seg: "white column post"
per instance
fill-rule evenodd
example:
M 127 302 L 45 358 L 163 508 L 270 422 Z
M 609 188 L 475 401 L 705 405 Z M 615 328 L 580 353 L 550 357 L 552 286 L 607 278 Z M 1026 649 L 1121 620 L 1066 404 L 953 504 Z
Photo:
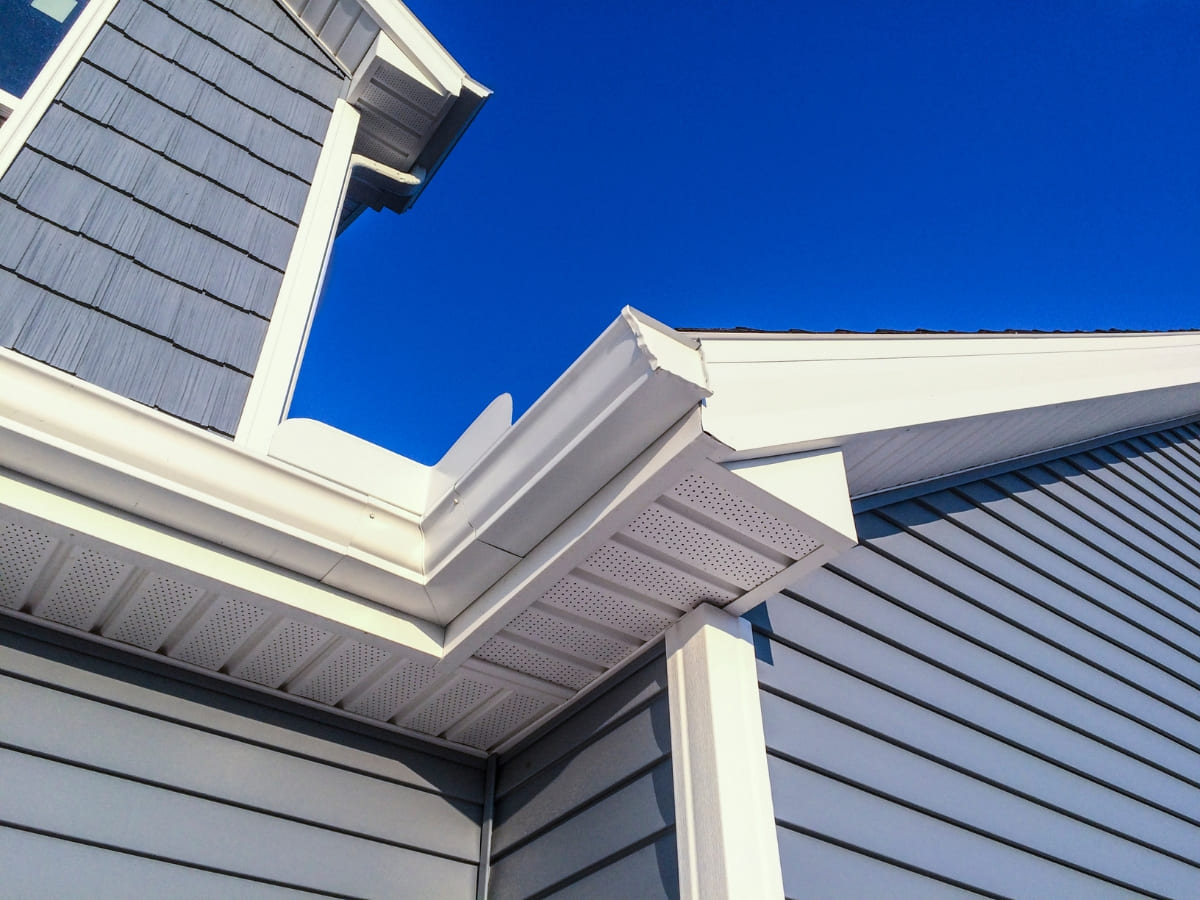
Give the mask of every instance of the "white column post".
M 281 284 L 278 296 L 235 437 L 235 443 L 249 449 L 266 452 L 275 429 L 286 411 L 328 263 L 350 167 L 350 159 L 360 117 L 358 111 L 340 98 L 335 105 Z
M 707 604 L 687 614 L 667 632 L 666 640 L 680 886 L 682 900 L 783 900 L 782 873 L 769 783 L 755 660 L 750 624 Z

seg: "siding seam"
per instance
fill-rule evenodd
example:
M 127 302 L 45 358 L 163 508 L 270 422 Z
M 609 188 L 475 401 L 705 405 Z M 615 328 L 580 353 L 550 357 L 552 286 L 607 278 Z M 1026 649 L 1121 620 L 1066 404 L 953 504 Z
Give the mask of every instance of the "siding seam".
M 1048 810 L 1136 845 L 1191 866 L 1200 870 L 1200 859 L 1191 858 L 1083 815 L 1047 801 L 988 776 L 979 773 L 894 737 L 866 726 L 861 723 L 798 697 L 784 695 L 780 692 L 760 684 L 760 689 L 772 695 L 884 742 L 903 751 L 927 760 L 939 766 Z M 768 752 L 783 760 L 800 762 L 807 768 L 816 770 L 812 764 L 798 760 L 791 755 L 768 746 Z
M 526 897 L 525 900 L 542 900 L 556 892 L 575 883 L 600 870 L 627 857 L 644 847 L 649 846 L 675 831 L 675 826 L 673 823 L 621 849 L 598 861 L 580 869 L 568 876 Z
M 471 857 L 461 856 L 342 827 L 180 786 L 53 754 L 0 741 L 0 749 L 71 767 L 220 805 L 306 826 L 319 830 L 340 834 L 361 840 L 474 866 L 478 861 Z
M 926 710 L 1053 766 L 1089 781 L 1103 788 L 1120 794 L 1193 826 L 1200 827 L 1200 820 L 1154 801 L 1031 747 L 1026 746 L 1002 734 L 935 705 L 863 673 L 858 672 L 846 665 L 800 645 L 782 636 L 756 627 L 754 631 L 767 639 Z M 970 683 L 1040 717 L 1138 760 L 1173 777 L 1180 777 L 1174 771 L 1132 755 L 1108 741 L 1095 737 L 1076 727 L 1060 721 L 1023 702 L 1009 698 L 1000 692 L 972 679 L 963 678 Z M 790 695 L 760 682 L 760 689 L 789 700 Z M 953 671 L 937 663 L 929 663 L 953 675 Z
M 1116 886 L 1162 900 L 1172 900 L 1167 896 L 1153 892 L 1046 852 L 922 806 L 872 786 L 864 784 L 821 767 L 803 761 L 777 750 L 768 749 L 769 755 L 789 764 L 869 794 L 896 806 L 924 815 L 994 842 Z M 783 819 L 782 824 L 787 825 L 787 821 Z
M 232 102 L 251 112 L 263 120 L 271 122 L 295 136 L 319 147 L 321 142 L 303 132 L 272 116 L 265 114 L 262 110 L 243 101 L 227 91 L 219 84 L 208 79 L 167 57 L 163 56 L 151 47 L 137 40 L 122 29 L 110 24 L 107 25 L 120 34 L 122 38 L 165 63 L 185 73 L 203 83 Z M 123 82 L 127 79 L 119 78 Z
M 206 356 L 176 342 L 169 337 L 127 320 L 99 307 L 89 305 L 29 278 L 18 271 L 0 266 L 0 270 L 9 274 L 47 293 L 65 300 L 79 307 L 116 322 L 131 329 L 138 331 L 171 346 L 180 352 L 204 361 L 218 367 L 228 369 L 243 375 L 251 374 L 227 362 Z M 52 364 L 33 357 L 28 357 L 48 365 Z M 158 409 L 157 404 L 143 404 Z M 14 348 L 14 352 L 21 353 L 19 349 Z
M 227 739 L 258 748 L 280 753 L 299 759 L 424 793 L 451 798 L 472 806 L 480 806 L 479 802 L 458 794 L 409 782 L 311 754 L 175 717 L 58 684 L 4 668 L 0 668 L 0 676 L 4 676 L 163 722 Z M 427 756 L 431 755 L 418 750 L 408 751 Z
M 227 193 L 293 227 L 297 225 L 296 221 L 262 204 L 245 194 L 231 189 L 216 177 L 189 166 L 170 155 L 80 110 L 70 103 L 56 99 L 55 103 L 73 114 L 146 150 L 185 171 L 221 189 Z M 83 173 L 104 184 L 108 184 L 79 167 L 27 144 L 27 149 L 59 163 L 65 167 Z M 274 170 L 305 185 L 310 184 L 293 173 L 275 166 L 264 160 L 253 157 Z M 230 141 L 216 132 L 205 128 L 228 143 L 252 156 L 248 148 Z M 157 105 L 183 118 L 177 111 L 155 100 Z M 154 98 L 136 91 L 132 86 L 127 86 L 129 90 L 154 100 Z M 186 120 L 204 129 L 202 124 L 192 119 Z M 109 186 L 121 193 L 128 193 L 110 184 Z M 92 67 L 99 72 L 105 72 L 98 67 Z
M 1108 739 L 1092 733 L 1081 726 L 1076 725 L 1015 696 L 1010 695 L 987 683 L 876 631 L 863 627 L 809 599 L 788 592 L 787 596 L 800 601 L 812 608 L 872 638 L 888 645 L 964 681 L 1093 740 L 1165 773 L 1193 787 L 1200 788 L 1200 781 L 1194 780 L 1167 766 L 1144 757 Z M 1028 664 L 1019 661 L 975 639 L 967 638 L 970 642 L 1047 680 L 1090 702 L 1094 703 L 1170 740 L 1191 752 L 1198 752 L 1195 747 L 1151 724 L 1142 722 L 1136 717 L 1055 678 L 1037 671 Z M 888 596 L 877 590 L 870 591 L 888 602 L 894 602 Z
M 271 71 L 264 68 L 257 62 L 234 52 L 210 36 L 199 31 L 167 9 L 152 0 L 141 0 L 142 4 L 157 11 L 169 19 L 182 30 L 187 32 L 219 51 L 220 55 L 238 60 L 278 85 L 298 96 L 310 101 L 314 104 L 327 110 L 332 110 L 332 104 L 303 91 L 288 83 Z M 137 40 L 130 36 L 123 26 L 114 26 L 132 40 Z M 163 58 L 167 58 L 145 45 L 141 45 Z M 339 79 L 345 78 L 338 73 Z
M 336 893 L 277 880 L 165 856 L 51 831 L 6 820 L 0 818 L 0 826 L 23 832 L 66 841 L 103 850 L 239 879 L 298 891 L 323 897 L 331 897 L 340 900 L 370 900 L 356 895 Z
M 660 754 L 628 775 L 600 791 L 590 794 L 586 800 L 510 843 L 501 851 L 492 856 L 491 863 L 495 864 L 525 846 L 616 793 L 671 758 L 670 751 Z
M 1200 582 L 1187 575 L 1160 557 L 1152 556 L 1123 534 L 1102 523 L 1070 501 L 1048 490 L 1028 474 L 1025 469 L 1012 474 L 1036 492 L 1070 511 L 1093 527 L 1164 569 L 1200 591 Z M 1178 556 L 1178 551 L 1139 524 L 1095 496 L 1084 494 L 1093 502 L 1159 547 Z M 1030 509 L 1034 508 L 1029 502 L 1012 494 L 1014 500 Z M 1068 482 L 1061 482 L 1077 494 L 1085 492 Z M 1181 598 L 1185 605 L 1200 611 L 1200 606 Z M 1050 476 L 1054 474 L 1050 469 L 1044 469 Z
M 140 268 L 166 280 L 209 298 L 239 312 L 263 321 L 270 320 L 252 310 L 223 299 L 203 289 L 173 277 L 149 266 L 139 259 L 114 248 L 83 233 L 63 228 L 56 223 L 13 202 L 13 206 L 29 217 L 86 241 L 105 250 L 121 257 Z M 32 279 L 17 269 L 1 266 L 0 268 L 37 287 L 87 309 L 92 310 L 123 322 L 131 327 L 146 331 L 143 327 L 125 321 L 98 307 L 91 306 Z M 234 367 L 215 359 L 211 359 L 179 345 L 180 349 L 199 357 L 234 369 Z M 174 342 L 167 336 L 150 331 L 146 332 L 165 341 Z
M 776 819 L 776 827 L 821 841 L 846 850 L 914 873 L 995 900 L 1009 900 L 1005 895 L 997 894 L 987 890 L 900 860 L 811 829 Z M 803 900 L 803 898 L 789 896 L 787 900 Z
M 1056 676 L 1044 671 L 957 628 L 952 627 L 888 594 L 879 588 L 833 566 L 827 566 L 828 571 L 906 612 L 1060 687 L 1172 741 L 1193 752 L 1200 753 L 1200 748 L 1131 713 L 1088 693 Z M 1101 665 L 1085 655 L 971 599 L 947 585 L 928 576 L 927 581 L 1007 625 L 1027 635 L 1190 718 L 1200 720 L 1200 716 L 1182 706 L 1139 685 L 1120 673 Z M 851 621 L 806 598 L 807 605 L 859 630 L 911 653 L 915 652 Z M 914 570 L 886 551 L 870 547 L 882 557 L 913 572 Z M 785 595 L 800 600 L 800 596 L 787 591 Z
M 127 190 L 117 187 L 82 168 L 65 162 L 33 146 L 26 146 L 26 150 L 30 153 L 71 171 L 76 172 L 89 180 L 130 200 L 136 205 L 225 246 L 263 266 L 280 273 L 284 268 L 260 258 L 245 248 L 198 225 L 169 213 L 158 207 L 149 203 Z M 92 238 L 85 233 L 64 228 L 71 233 L 86 237 L 115 253 L 121 253 L 117 249 Z M 25 213 L 40 218 L 37 214 L 23 206 L 16 198 L 9 196 L 9 200 Z M 216 296 L 220 302 L 253 315 L 258 314 Z M 224 189 L 226 193 L 251 205 L 258 206 L 240 194 Z M 174 164 L 172 158 L 158 153 L 159 158 Z M 283 221 L 288 221 L 267 210 L 263 210 Z M 122 134 L 105 126 L 100 126 L 115 134 Z
M 149 92 L 145 91 L 91 59 L 85 57 L 80 63 L 109 78 L 121 82 L 122 88 L 154 102 L 158 106 L 225 141 L 256 161 L 280 173 L 307 185 L 311 185 L 311 178 L 306 179 L 297 173 L 255 153 L 253 149 L 244 144 L 231 140 L 225 135 L 201 121 L 166 103 Z M 86 115 L 71 104 L 56 97 L 54 102 L 67 108 L 80 115 Z M 106 128 L 113 130 L 111 126 L 100 123 Z M 153 151 L 162 155 L 160 151 Z
M 920 534 L 881 510 L 873 510 L 874 514 L 914 539 L 1028 601 L 1107 642 L 1194 689 L 1200 689 L 1200 685 L 1181 675 L 1167 665 L 1140 651 L 1126 645 L 1101 630 L 1068 614 L 1024 589 L 1010 583 L 990 572 L 981 565 L 965 558 L 958 553 Z M 995 545 L 993 548 L 1062 588 L 1133 628 L 1199 662 L 1200 657 L 1176 646 L 1123 614 L 1111 609 L 1090 596 L 1054 576 L 1044 574 L 1032 564 Z M 953 523 L 972 537 L 983 542 L 988 540 L 976 535 L 960 523 Z M 943 587 L 950 588 L 927 573 L 919 573 L 924 578 Z

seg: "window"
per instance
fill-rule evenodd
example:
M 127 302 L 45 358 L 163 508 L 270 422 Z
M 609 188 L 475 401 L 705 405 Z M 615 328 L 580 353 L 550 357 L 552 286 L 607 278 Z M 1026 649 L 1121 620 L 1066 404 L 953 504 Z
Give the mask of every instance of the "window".
M 85 3 L 74 0 L 0 0 L 0 122 L 11 113 L 12 107 L 25 93 L 41 69 L 74 22 Z

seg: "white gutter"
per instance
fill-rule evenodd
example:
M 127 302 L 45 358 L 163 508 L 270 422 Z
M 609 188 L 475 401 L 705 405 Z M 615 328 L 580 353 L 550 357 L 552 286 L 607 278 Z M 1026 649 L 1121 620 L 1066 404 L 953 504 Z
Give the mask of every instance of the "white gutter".
M 370 494 L 356 469 L 368 453 L 308 457 L 298 462 L 320 474 L 232 443 L 7 350 L 0 350 L 0 381 L 6 388 L 0 415 L 0 465 L 69 492 L 375 602 L 426 623 L 446 624 L 708 393 L 696 352 L 656 323 L 627 310 L 518 423 L 507 430 L 427 509 L 418 507 L 433 472 L 375 447 L 370 470 L 378 488 Z

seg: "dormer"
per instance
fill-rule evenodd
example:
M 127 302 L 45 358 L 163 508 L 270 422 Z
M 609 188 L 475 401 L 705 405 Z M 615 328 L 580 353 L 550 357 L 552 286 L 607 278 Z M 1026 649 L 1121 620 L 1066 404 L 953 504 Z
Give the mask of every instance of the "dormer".
M 409 210 L 490 93 L 471 78 L 399 2 L 245 0 L 235 3 L 134 0 L 44 1 L 21 10 L 0 40 L 12 43 L 5 58 L 18 60 L 0 102 L 12 112 L 0 130 L 0 288 L 0 345 L 214 433 L 264 447 L 283 414 L 334 236 L 365 208 Z

